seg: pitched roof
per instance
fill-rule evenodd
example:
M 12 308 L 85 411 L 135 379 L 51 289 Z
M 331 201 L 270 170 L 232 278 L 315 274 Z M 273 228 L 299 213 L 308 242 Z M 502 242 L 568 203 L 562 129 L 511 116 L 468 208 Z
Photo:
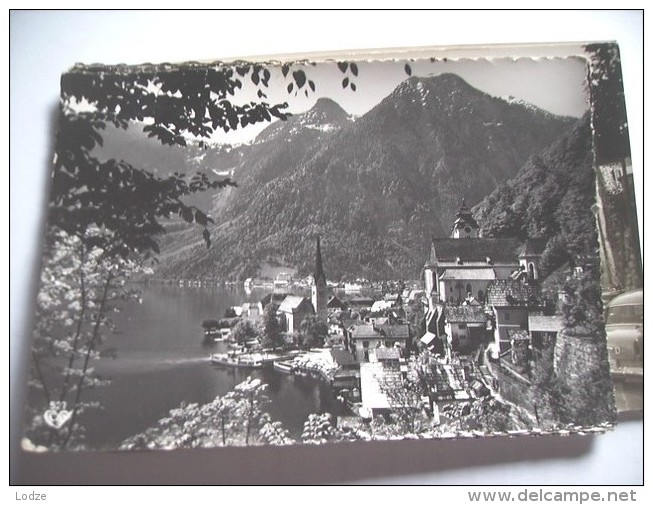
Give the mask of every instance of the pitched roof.
M 261 303 L 263 307 L 267 306 L 269 303 L 280 304 L 284 299 L 287 295 L 287 293 L 270 293 L 261 299 Z
M 433 242 L 430 244 L 429 256 L 426 261 L 424 267 L 424 269 L 431 268 L 437 265 L 437 258 L 434 245 Z
M 510 273 L 510 278 L 516 280 L 529 279 L 529 275 L 528 273 L 523 266 L 520 266 L 520 268 Z
M 438 262 L 445 261 L 457 261 L 458 257 L 464 265 L 465 262 L 485 262 L 489 256 L 491 262 L 496 263 L 518 263 L 518 256 L 519 240 L 515 238 L 465 238 L 461 239 L 447 238 L 434 238 L 432 244 L 432 249 Z
M 478 306 L 482 304 L 475 298 L 473 297 L 467 297 L 462 303 L 462 305 L 466 306 L 469 305 L 473 305 Z
M 493 280 L 497 278 L 495 270 L 489 267 L 487 268 L 477 268 L 445 269 L 443 273 L 439 276 L 441 280 Z
M 327 308 L 346 308 L 347 304 L 334 295 L 329 298 L 329 299 L 327 303 Z
M 294 312 L 304 301 L 308 302 L 308 300 L 304 297 L 293 295 L 287 295 L 279 306 L 278 310 L 282 312 Z
M 444 316 L 449 323 L 486 323 L 487 319 L 483 307 L 474 305 L 467 305 L 465 306 L 446 306 L 443 308 Z
M 358 306 L 363 305 L 367 305 L 371 306 L 374 302 L 375 300 L 371 298 L 357 295 L 349 299 L 349 305 L 356 305 Z
M 393 303 L 391 301 L 381 300 L 376 300 L 372 305 L 370 309 L 373 312 L 378 312 L 391 307 Z
M 377 332 L 372 324 L 360 324 L 362 325 L 357 325 L 353 328 L 351 338 L 354 339 L 377 338 L 381 338 L 381 335 Z
M 538 303 L 538 297 L 539 291 L 536 285 L 510 279 L 491 280 L 487 288 L 487 300 L 489 304 L 496 307 L 507 306 L 512 306 L 535 305 Z
M 430 345 L 437 336 L 433 333 L 428 331 L 421 337 L 420 342 L 421 342 L 426 345 Z
M 384 324 L 377 326 L 378 331 L 382 333 L 386 338 L 401 339 L 405 339 L 409 338 L 409 324 Z
M 564 320 L 562 316 L 558 315 L 551 315 L 551 316 L 532 314 L 528 314 L 528 323 L 529 331 L 536 331 L 559 332 L 564 328 Z
M 352 328 L 354 326 L 364 325 L 369 323 L 364 322 L 363 320 L 359 319 L 348 318 L 346 317 L 341 320 L 344 327 L 348 329 Z

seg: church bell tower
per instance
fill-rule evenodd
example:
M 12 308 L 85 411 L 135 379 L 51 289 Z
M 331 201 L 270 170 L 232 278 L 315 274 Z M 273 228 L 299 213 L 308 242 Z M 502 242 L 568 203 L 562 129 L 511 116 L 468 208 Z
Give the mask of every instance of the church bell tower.
M 461 207 L 457 213 L 456 218 L 452 226 L 451 234 L 451 238 L 461 239 L 462 238 L 478 238 L 480 228 L 473 216 L 470 209 L 466 205 L 465 200 L 463 197 Z
M 317 239 L 315 267 L 314 274 L 314 282 L 312 288 L 311 299 L 316 315 L 319 320 L 326 322 L 327 316 L 327 310 L 326 306 L 327 300 L 327 288 L 326 277 L 324 273 L 320 245 L 320 239 L 318 235 Z

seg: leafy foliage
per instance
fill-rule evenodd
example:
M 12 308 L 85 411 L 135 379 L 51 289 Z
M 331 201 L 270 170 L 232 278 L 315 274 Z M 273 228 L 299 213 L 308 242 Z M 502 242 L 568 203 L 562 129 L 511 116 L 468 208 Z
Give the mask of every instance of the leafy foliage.
M 231 338 L 235 341 L 242 346 L 248 341 L 259 339 L 260 335 L 258 330 L 256 326 L 248 319 L 241 319 L 232 327 L 231 334 Z
M 380 389 L 387 397 L 390 404 L 392 421 L 400 427 L 400 433 L 407 434 L 417 434 L 423 431 L 428 425 L 429 421 L 423 411 L 421 397 L 424 391 L 422 384 L 418 376 L 410 376 L 404 379 L 397 375 L 398 371 L 391 375 L 385 375 L 379 382 Z
M 88 248 L 87 243 L 100 237 L 100 232 L 88 231 L 84 240 L 61 231 L 49 230 L 46 236 L 46 251 L 41 271 L 41 283 L 37 298 L 36 316 L 31 347 L 32 365 L 30 384 L 40 394 L 42 401 L 30 405 L 31 425 L 25 433 L 33 443 L 55 450 L 81 447 L 84 442 L 84 429 L 79 423 L 79 415 L 89 408 L 98 408 L 97 404 L 84 401 L 83 392 L 104 385 L 108 382 L 94 372 L 93 363 L 100 358 L 100 346 L 114 328 L 110 315 L 126 300 L 139 299 L 138 292 L 127 287 L 125 283 L 132 275 L 148 271 L 134 259 L 107 258 L 101 248 Z M 68 420 L 60 426 L 44 424 L 44 413 L 49 410 L 64 414 Z
M 284 344 L 284 339 L 281 330 L 281 325 L 277 316 L 274 304 L 268 304 L 263 313 L 260 324 L 261 345 L 265 348 L 273 348 L 281 346 Z
M 322 444 L 331 442 L 352 441 L 361 439 L 354 429 L 343 429 L 334 425 L 332 414 L 326 413 L 311 413 L 308 417 L 304 424 L 303 431 L 301 437 L 303 442 L 309 444 Z
M 622 160 L 630 155 L 627 121 L 618 45 L 614 43 L 597 43 L 585 45 L 585 49 L 590 57 L 589 73 L 588 77 L 592 108 L 592 120 L 594 128 L 594 139 L 598 164 L 604 164 Z
M 176 216 L 188 223 L 195 223 L 203 228 L 202 240 L 208 247 L 212 243 L 208 225 L 214 221 L 202 210 L 185 202 L 184 197 L 234 184 L 229 179 L 213 180 L 201 171 L 190 177 L 178 172 L 163 177 L 119 159 L 100 160 L 96 155 L 103 142 L 101 132 L 109 125 L 123 130 L 138 122 L 145 133 L 164 145 L 186 146 L 186 138 L 207 139 L 218 128 L 226 131 L 276 117 L 284 120 L 284 104 L 271 106 L 265 102 L 234 105 L 230 100 L 242 85 L 231 67 L 188 64 L 180 67 L 168 65 L 137 67 L 77 66 L 61 77 L 61 109 L 51 185 L 46 246 L 32 349 L 32 385 L 42 393 L 45 407 L 40 404 L 30 406 L 33 421 L 26 432 L 33 445 L 59 449 L 82 445 L 84 428 L 79 424 L 79 415 L 90 405 L 83 400 L 83 392 L 105 383 L 93 373 L 92 361 L 100 357 L 99 348 L 111 325 L 109 310 L 118 310 L 115 301 L 129 299 L 133 294 L 123 286 L 130 274 L 139 273 L 139 261 L 159 252 L 158 238 L 165 230 L 160 220 Z M 252 81 L 267 86 L 270 72 L 254 67 L 240 74 L 252 72 Z M 204 149 L 204 140 L 197 145 Z
M 300 326 L 300 335 L 301 345 L 304 349 L 317 348 L 323 347 L 328 332 L 328 328 L 325 322 L 321 320 L 316 316 L 312 315 L 305 317 Z
M 599 341 L 604 340 L 605 330 L 601 298 L 601 290 L 596 271 L 592 269 L 584 269 L 583 271 L 567 277 L 563 288 L 564 300 L 562 307 L 562 312 L 567 330 L 576 335 L 592 338 Z
M 445 405 L 440 411 L 442 423 L 438 430 L 445 431 L 480 431 L 485 433 L 502 432 L 532 428 L 532 423 L 524 413 L 517 407 L 506 403 L 497 398 L 487 396 L 469 402 Z
M 557 428 L 562 420 L 567 420 L 571 417 L 569 413 L 566 399 L 570 397 L 571 392 L 569 388 L 556 374 L 554 368 L 554 353 L 553 342 L 551 345 L 543 349 L 537 354 L 537 358 L 534 363 L 531 380 L 533 385 L 533 402 L 535 414 L 539 425 L 544 428 Z
M 263 439 L 265 443 L 272 445 L 290 445 L 295 443 L 295 441 L 290 435 L 287 429 L 285 429 L 282 423 L 278 421 L 273 421 L 267 413 L 264 413 L 261 417 L 260 421 L 262 425 L 259 431 L 259 435 Z
M 591 209 L 595 201 L 595 190 L 592 157 L 591 130 L 586 116 L 562 137 L 541 152 L 532 156 L 514 178 L 501 185 L 474 208 L 474 214 L 485 237 L 516 237 L 523 239 L 530 237 L 545 237 L 548 242 L 542 258 L 542 272 L 544 277 L 579 255 L 595 254 L 598 247 L 595 219 Z
M 414 351 L 418 349 L 419 341 L 426 331 L 426 323 L 424 307 L 421 299 L 417 298 L 408 301 L 405 305 L 406 317 L 409 324 L 410 332 L 410 341 L 409 350 Z
M 122 442 L 121 449 L 167 449 L 223 446 L 228 445 L 244 445 L 268 443 L 276 445 L 287 445 L 295 442 L 280 422 L 274 420 L 262 409 L 268 400 L 265 394 L 266 385 L 259 380 L 250 377 L 236 386 L 233 391 L 222 397 L 218 396 L 211 402 L 205 405 L 191 404 L 182 404 L 179 408 L 171 410 L 168 416 L 158 421 L 155 426 Z
M 126 257 L 133 252 L 159 252 L 155 237 L 164 231 L 159 219 L 179 215 L 184 221 L 205 227 L 202 236 L 208 247 L 211 242 L 207 224 L 214 222 L 203 211 L 184 203 L 183 197 L 209 189 L 221 188 L 233 184 L 229 179 L 211 180 L 206 174 L 198 172 L 187 182 L 184 174 L 176 173 L 163 178 L 121 160 L 111 159 L 101 162 L 90 153 L 103 142 L 100 133 L 110 123 L 125 130 L 133 121 L 142 122 L 142 130 L 163 144 L 185 146 L 187 136 L 207 139 L 217 128 L 226 131 L 262 121 L 287 117 L 281 110 L 285 105 L 270 106 L 265 102 L 235 105 L 228 101 L 242 85 L 231 67 L 186 66 L 178 67 L 164 65 L 135 68 L 78 66 L 62 76 L 62 112 L 60 117 L 50 201 L 50 223 L 82 239 L 91 226 L 111 232 L 87 244 L 103 248 L 106 254 Z M 257 67 L 246 71 L 258 72 Z M 266 78 L 260 83 L 267 85 Z

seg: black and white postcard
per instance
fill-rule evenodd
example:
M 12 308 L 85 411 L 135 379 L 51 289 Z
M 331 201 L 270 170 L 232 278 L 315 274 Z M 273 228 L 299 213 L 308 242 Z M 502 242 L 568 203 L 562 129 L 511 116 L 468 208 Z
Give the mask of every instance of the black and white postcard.
M 613 428 L 619 409 L 641 409 L 643 366 L 643 283 L 618 47 L 611 43 L 584 44 L 565 57 L 478 56 L 437 49 L 390 57 L 384 55 L 140 65 L 76 65 L 61 76 L 61 102 L 30 358 L 29 394 L 22 446 L 26 451 L 141 450 L 601 432 Z

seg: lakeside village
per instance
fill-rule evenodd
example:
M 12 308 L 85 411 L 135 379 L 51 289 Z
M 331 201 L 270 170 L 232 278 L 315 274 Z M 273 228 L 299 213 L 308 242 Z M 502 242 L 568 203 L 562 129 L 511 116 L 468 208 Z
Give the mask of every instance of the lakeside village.
M 562 295 L 551 301 L 543 296 L 539 271 L 546 240 L 479 237 L 479 227 L 463 200 L 448 238 L 433 239 L 420 283 L 396 282 L 386 284 L 386 292 L 331 289 L 327 284 L 318 237 L 311 298 L 282 292 L 293 283 L 289 276 L 276 278 L 275 290 L 257 302 L 229 308 L 222 319 L 203 321 L 207 342 L 223 341 L 229 352 L 210 355 L 213 365 L 252 368 L 271 367 L 279 373 L 311 375 L 329 384 L 335 397 L 347 404 L 354 415 L 336 419 L 337 425 L 360 427 L 381 416 L 387 419 L 401 411 L 418 412 L 423 426 L 438 427 L 441 416 L 469 415 L 471 404 L 506 406 L 513 418 L 504 424 L 508 433 L 538 432 L 555 427 L 539 402 L 534 385 L 539 361 L 567 368 L 563 373 L 574 376 L 575 368 L 600 367 L 600 353 L 590 344 L 571 345 L 559 336 L 565 322 L 560 310 Z M 477 431 L 470 430 L 471 436 L 489 434 L 481 418 L 488 412 L 475 409 Z M 255 283 L 248 278 L 244 288 L 251 289 Z M 576 266 L 576 275 L 584 269 Z

